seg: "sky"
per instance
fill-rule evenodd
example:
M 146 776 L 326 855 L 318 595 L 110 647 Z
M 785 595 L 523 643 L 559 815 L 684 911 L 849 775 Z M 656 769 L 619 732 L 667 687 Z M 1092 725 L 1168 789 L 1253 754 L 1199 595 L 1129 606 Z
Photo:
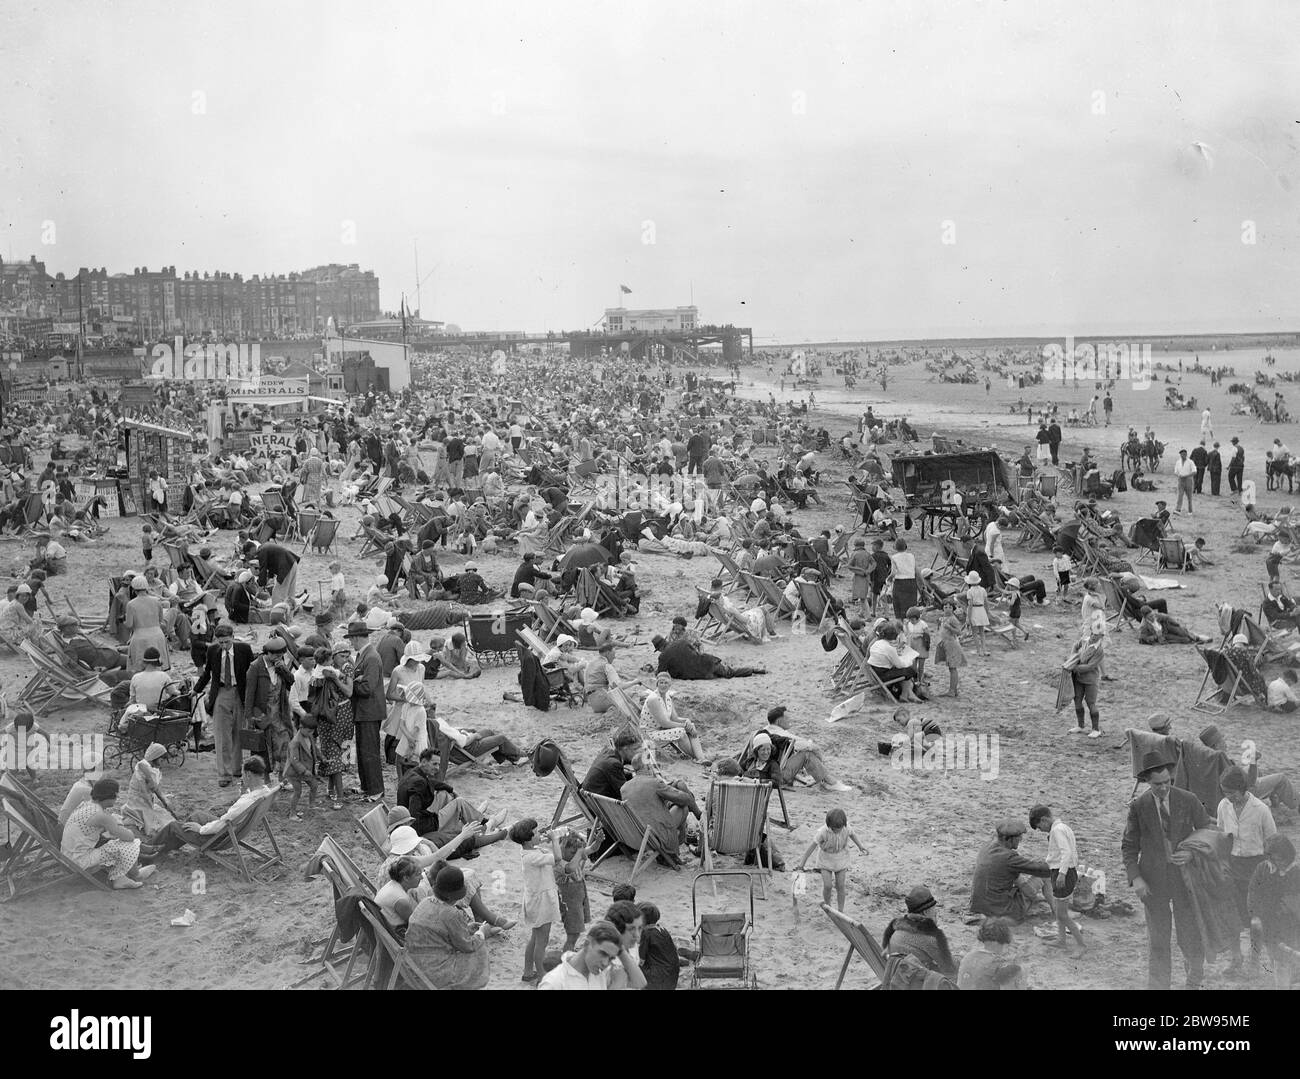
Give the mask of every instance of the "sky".
M 630 308 L 697 304 L 702 322 L 753 326 L 757 342 L 939 336 L 1300 330 L 1300 6 L 1286 0 L 1242 4 L 953 0 L 949 3 L 837 2 L 385 2 L 2 0 L 0 21 L 0 255 L 44 259 L 51 273 L 91 266 L 268 273 L 352 261 L 378 273 L 385 309 L 406 302 L 469 331 L 587 329 L 621 298 Z

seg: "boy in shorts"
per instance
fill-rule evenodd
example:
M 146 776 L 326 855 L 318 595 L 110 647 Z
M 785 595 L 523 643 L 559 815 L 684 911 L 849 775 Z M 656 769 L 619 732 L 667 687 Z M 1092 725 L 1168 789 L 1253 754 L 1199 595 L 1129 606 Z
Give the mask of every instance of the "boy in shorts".
M 1070 827 L 1055 817 L 1050 806 L 1040 805 L 1031 808 L 1029 822 L 1032 829 L 1049 833 L 1046 861 L 1051 871 L 1052 892 L 1055 900 L 1058 934 L 1056 940 L 1043 942 L 1051 947 L 1065 948 L 1067 932 L 1073 937 L 1078 949 L 1072 957 L 1077 958 L 1086 950 L 1081 930 L 1070 914 L 1070 898 L 1076 888 L 1078 858 L 1074 833 Z

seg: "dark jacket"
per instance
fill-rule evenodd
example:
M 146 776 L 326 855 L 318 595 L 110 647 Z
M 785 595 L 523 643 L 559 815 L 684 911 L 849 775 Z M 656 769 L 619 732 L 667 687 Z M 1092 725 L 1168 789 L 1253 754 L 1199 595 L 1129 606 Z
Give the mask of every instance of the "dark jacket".
M 1214 826 L 1197 796 L 1187 791 L 1172 787 L 1169 792 L 1170 830 L 1167 839 L 1160 825 L 1154 793 L 1148 790 L 1130 803 L 1127 821 L 1120 844 L 1125 869 L 1130 885 L 1138 876 L 1142 877 L 1156 899 L 1165 899 L 1171 896 L 1171 878 L 1177 868 L 1169 865 L 1168 853 L 1198 828 Z
M 208 647 L 203 672 L 195 686 L 195 694 L 203 693 L 204 687 L 208 687 L 206 706 L 209 713 L 213 711 L 220 683 L 222 663 L 222 650 L 220 644 L 214 643 Z M 247 686 L 247 674 L 253 660 L 252 648 L 244 642 L 235 642 L 233 646 L 233 660 L 237 691 L 241 702 L 245 699 Z
M 299 556 L 286 548 L 274 543 L 264 543 L 256 552 L 254 556 L 259 568 L 257 578 L 259 585 L 265 587 L 271 575 L 282 582 L 299 562 Z
M 1207 460 L 1207 469 L 1212 473 L 1218 473 L 1222 471 L 1222 461 L 1220 451 L 1216 450 L 1211 450 L 1208 455 Z
M 247 670 L 245 688 L 242 692 L 246 717 L 250 719 L 257 714 L 277 714 L 282 718 L 288 714 L 287 703 L 284 699 L 288 684 L 293 680 L 278 668 L 273 675 L 264 662 L 253 662 Z
M 233 581 L 225 590 L 224 601 L 228 616 L 232 622 L 239 624 L 247 624 L 252 604 L 252 597 L 246 585 Z

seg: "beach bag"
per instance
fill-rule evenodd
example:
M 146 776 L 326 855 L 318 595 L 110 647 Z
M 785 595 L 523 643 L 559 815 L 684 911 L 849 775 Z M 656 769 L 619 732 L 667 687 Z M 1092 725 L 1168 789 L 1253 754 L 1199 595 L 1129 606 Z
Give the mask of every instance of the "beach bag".
M 941 639 L 935 649 L 934 656 L 934 664 L 946 663 L 946 650 L 944 641 Z

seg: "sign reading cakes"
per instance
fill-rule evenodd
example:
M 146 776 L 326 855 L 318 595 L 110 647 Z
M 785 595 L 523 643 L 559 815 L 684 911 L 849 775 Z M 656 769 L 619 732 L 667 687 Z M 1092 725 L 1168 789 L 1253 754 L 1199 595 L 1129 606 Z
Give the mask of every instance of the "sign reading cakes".
M 249 435 L 249 452 L 255 456 L 271 457 L 294 452 L 295 438 L 293 433 L 279 432 L 262 432 Z

